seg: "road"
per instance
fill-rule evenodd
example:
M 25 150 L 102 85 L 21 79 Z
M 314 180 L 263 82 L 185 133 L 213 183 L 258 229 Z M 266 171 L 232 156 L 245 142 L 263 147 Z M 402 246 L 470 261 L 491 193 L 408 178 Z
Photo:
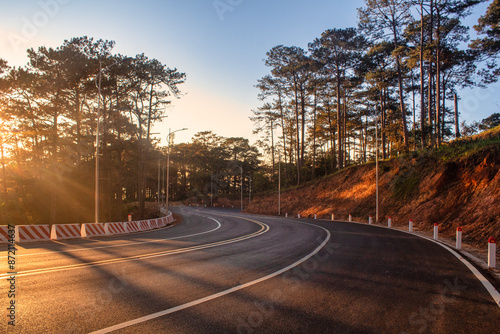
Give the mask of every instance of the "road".
M 79 240 L 18 245 L 16 257 L 16 327 L 7 325 L 7 318 L 3 317 L 1 331 L 11 333 L 282 333 L 497 333 L 500 325 L 500 309 L 484 287 L 465 265 L 439 245 L 402 232 L 360 224 L 283 218 L 241 214 L 236 211 L 183 207 L 175 210 L 184 217 L 182 222 L 174 227 L 149 232 L 103 239 Z M 1 275 L 0 306 L 4 311 L 9 304 L 7 275 Z M 7 273 L 6 245 L 0 254 L 1 273 Z

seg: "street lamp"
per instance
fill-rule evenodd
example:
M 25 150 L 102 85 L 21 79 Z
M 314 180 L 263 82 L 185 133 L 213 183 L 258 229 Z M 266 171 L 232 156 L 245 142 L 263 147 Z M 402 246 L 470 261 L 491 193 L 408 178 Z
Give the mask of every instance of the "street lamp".
M 95 171 L 95 223 L 99 223 L 99 144 L 100 140 L 99 136 L 100 128 L 100 120 L 101 98 L 101 91 L 102 71 L 107 69 L 115 65 L 123 62 L 132 60 L 133 58 L 127 57 L 103 68 L 101 59 L 99 62 L 99 67 L 98 90 L 98 108 L 97 115 L 96 138 L 96 148 Z
M 167 137 L 167 170 L 166 189 L 166 209 L 168 214 L 169 200 L 169 174 L 170 156 L 170 144 L 171 136 L 176 132 L 183 131 L 189 129 L 185 128 L 179 129 L 172 132 L 171 132 L 169 127 L 169 133 Z

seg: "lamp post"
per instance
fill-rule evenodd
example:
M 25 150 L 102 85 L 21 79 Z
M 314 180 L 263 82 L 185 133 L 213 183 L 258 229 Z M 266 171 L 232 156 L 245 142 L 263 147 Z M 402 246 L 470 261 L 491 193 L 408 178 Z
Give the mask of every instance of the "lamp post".
M 378 135 L 378 114 L 377 112 L 375 125 L 376 133 L 376 144 L 375 142 L 376 148 L 376 215 L 375 220 L 377 224 L 379 220 L 379 163 L 378 158 L 379 154 Z
M 278 178 L 279 176 L 278 183 L 278 216 L 282 215 L 281 214 L 281 155 L 279 152 L 279 165 L 278 163 L 279 169 L 279 173 Z
M 169 200 L 169 175 L 170 157 L 170 144 L 171 136 L 176 132 L 187 130 L 187 128 L 184 128 L 176 130 L 172 132 L 171 132 L 169 127 L 169 133 L 167 137 L 167 168 L 166 187 L 166 209 L 168 214 Z
M 253 177 L 249 176 L 249 205 L 251 204 L 252 188 L 252 178 Z
M 98 103 L 96 133 L 96 139 L 95 146 L 96 146 L 95 171 L 95 223 L 99 223 L 99 153 L 100 131 L 100 120 L 101 98 L 101 89 L 102 75 L 102 71 L 107 69 L 115 65 L 123 62 L 132 60 L 133 58 L 127 57 L 103 68 L 101 59 L 99 61 L 99 65 L 98 88 Z

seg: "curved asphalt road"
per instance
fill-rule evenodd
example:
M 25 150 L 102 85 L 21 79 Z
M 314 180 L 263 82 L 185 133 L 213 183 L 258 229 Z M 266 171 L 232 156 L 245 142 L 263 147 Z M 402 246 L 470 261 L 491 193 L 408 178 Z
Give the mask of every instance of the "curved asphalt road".
M 103 239 L 27 244 L 18 247 L 17 262 L 16 303 L 18 307 L 15 330 L 3 316 L 0 331 L 16 333 L 103 333 L 113 331 L 120 333 L 497 333 L 500 325 L 500 309 L 476 277 L 455 257 L 438 245 L 414 236 L 397 231 L 358 224 L 289 219 L 241 214 L 231 211 L 183 207 L 176 210 L 183 216 L 183 222 L 175 227 L 144 233 Z M 0 307 L 5 310 L 8 305 L 6 277 L 1 274 Z M 6 251 L 0 252 L 1 273 L 7 273 Z

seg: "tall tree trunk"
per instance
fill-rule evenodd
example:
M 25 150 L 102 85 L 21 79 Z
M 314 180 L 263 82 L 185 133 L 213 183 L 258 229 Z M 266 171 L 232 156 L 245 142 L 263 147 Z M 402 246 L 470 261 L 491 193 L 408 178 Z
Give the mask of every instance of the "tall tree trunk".
M 317 116 L 317 95 L 316 86 L 314 89 L 313 116 L 313 154 L 312 175 L 313 181 L 316 177 L 316 170 L 315 172 L 316 164 L 316 136 Z
M 275 181 L 275 156 L 274 137 L 274 127 L 273 120 L 274 119 L 270 118 L 270 123 L 271 141 L 271 146 L 272 164 L 272 171 L 273 181 Z
M 343 133 L 342 128 L 341 103 L 341 77 L 339 68 L 337 68 L 337 124 L 338 130 L 337 128 L 338 154 L 338 168 L 339 170 L 343 169 L 344 165 L 343 164 L 344 159 L 343 154 Z
M 387 97 L 388 93 L 387 88 L 383 88 L 381 94 L 382 101 L 381 120 L 381 128 L 382 150 L 382 157 L 384 160 L 387 159 L 387 139 L 385 126 L 386 124 L 386 118 L 387 102 L 388 98 Z
M 301 145 L 300 162 L 300 166 L 299 173 L 301 172 L 303 161 L 304 163 L 305 147 L 305 127 L 306 129 L 305 122 L 306 116 L 305 101 L 306 97 L 305 96 L 305 90 L 302 82 L 300 86 L 301 96 Z M 300 176 L 299 178 L 299 184 L 300 182 Z
M 420 53 L 420 117 L 421 139 L 421 145 L 423 150 L 426 145 L 425 117 L 425 109 L 424 86 L 424 55 L 423 51 L 424 45 L 424 23 L 423 4 L 423 0 L 420 0 L 421 23 L 420 50 L 419 55 Z
M 281 94 L 281 90 L 278 85 L 278 101 L 280 113 L 281 123 L 282 132 L 283 144 L 283 148 L 285 164 L 284 168 L 285 184 L 288 176 L 287 167 L 287 154 L 286 141 L 285 120 L 284 112 L 283 107 Z
M 405 151 L 407 151 L 409 147 L 408 138 L 407 122 L 406 117 L 406 113 L 404 99 L 403 84 L 402 73 L 399 54 L 398 56 L 397 54 L 396 58 L 398 77 L 399 94 L 400 102 L 401 116 L 402 120 L 403 132 L 403 136 Z
M 455 127 L 455 137 L 456 139 L 461 137 L 460 132 L 459 123 L 459 119 L 458 102 L 458 98 L 456 93 L 454 93 L 454 109 Z
M 440 35 L 440 18 L 439 7 L 436 7 L 437 12 L 436 13 L 437 22 L 436 31 L 436 90 L 435 88 L 436 94 L 436 109 L 435 113 L 436 119 L 435 123 L 436 129 L 436 145 L 438 148 L 441 144 L 441 131 L 440 127 L 441 121 L 440 122 L 441 116 L 441 104 L 440 106 L 441 100 L 441 68 L 440 64 L 441 60 Z
M 297 174 L 297 183 L 299 186 L 300 182 L 300 167 L 301 169 L 300 162 L 300 123 L 299 112 L 298 91 L 298 85 L 296 76 L 294 74 L 294 85 L 295 105 L 296 127 L 296 148 L 297 152 L 296 152 Z
M 52 135 L 52 171 L 55 177 L 59 177 L 60 172 L 57 167 L 58 161 L 57 162 L 58 142 L 58 111 L 54 110 L 53 120 Z M 58 188 L 56 180 L 52 180 L 50 194 L 50 224 L 57 224 L 57 192 Z
M 429 142 L 432 147 L 434 143 L 433 118 L 433 80 L 432 51 L 429 56 L 428 87 L 428 120 L 429 138 Z M 433 30 L 434 1 L 430 0 L 430 13 L 429 36 L 429 45 L 432 45 L 433 41 Z

